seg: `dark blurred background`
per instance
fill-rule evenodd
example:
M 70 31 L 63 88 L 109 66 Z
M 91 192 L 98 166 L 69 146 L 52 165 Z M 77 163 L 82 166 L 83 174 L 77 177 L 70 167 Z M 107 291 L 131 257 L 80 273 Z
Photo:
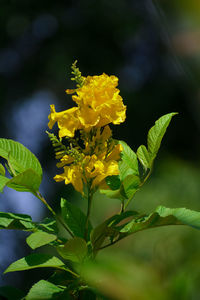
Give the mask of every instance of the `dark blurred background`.
M 148 130 L 161 115 L 174 111 L 179 113 L 172 122 L 165 137 L 151 178 L 142 191 L 138 193 L 130 207 L 145 212 L 149 212 L 160 204 L 173 207 L 183 206 L 188 208 L 200 210 L 200 158 L 199 154 L 200 146 L 199 136 L 200 126 L 200 92 L 199 88 L 200 68 L 200 2 L 193 0 L 158 1 L 144 0 L 125 0 L 95 1 L 91 0 L 67 1 L 0 0 L 0 127 L 1 137 L 14 139 L 24 144 L 39 158 L 44 170 L 44 177 L 41 188 L 42 193 L 56 210 L 61 196 L 71 200 L 75 197 L 77 204 L 84 205 L 72 188 L 54 182 L 53 177 L 57 172 L 52 148 L 46 134 L 50 104 L 55 104 L 57 111 L 69 108 L 72 104 L 71 97 L 65 94 L 65 89 L 75 87 L 70 79 L 70 67 L 76 58 L 83 75 L 98 75 L 104 72 L 118 77 L 121 94 L 127 107 L 126 123 L 113 127 L 114 138 L 125 140 L 135 151 L 140 144 L 145 143 Z M 129 253 L 134 259 L 152 267 L 165 287 L 167 299 L 199 299 L 200 293 L 199 281 L 200 277 L 200 233 L 192 229 L 183 227 L 173 227 L 150 230 L 135 236 L 116 246 L 116 250 Z M 27 193 L 20 193 L 7 188 L 0 198 L 0 210 L 19 213 L 30 214 L 35 222 L 49 214 L 38 200 Z M 24 240 L 26 234 L 19 232 L 0 232 L 0 267 L 2 272 L 11 262 L 31 252 Z M 24 272 L 4 275 L 0 280 L 1 285 L 14 285 L 18 287 L 30 287 L 35 279 L 31 274 L 38 278 L 42 271 Z M 97 195 L 93 209 L 93 215 L 98 214 L 92 222 L 101 221 L 119 208 L 119 202 Z

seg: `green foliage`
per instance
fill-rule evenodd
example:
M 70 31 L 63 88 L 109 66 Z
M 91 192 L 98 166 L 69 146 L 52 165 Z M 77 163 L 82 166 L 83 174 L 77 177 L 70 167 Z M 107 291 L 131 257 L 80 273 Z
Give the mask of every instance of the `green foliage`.
M 161 206 L 159 206 L 154 213 L 144 216 L 145 215 L 140 215 L 136 212 L 132 211 L 127 211 L 119 215 L 115 215 L 96 227 L 91 234 L 91 241 L 94 251 L 96 252 L 105 246 L 109 246 L 131 234 L 135 233 L 139 231 L 156 227 L 168 225 L 187 225 L 200 230 L 200 212 L 193 211 L 185 208 L 180 208 L 172 209 Z M 105 244 L 105 240 L 109 238 L 110 242 Z M 120 225 L 121 221 L 123 221 L 123 225 Z M 129 220 L 131 216 L 132 220 Z
M 119 175 L 112 175 L 114 176 L 110 176 L 106 177 L 106 181 L 107 185 L 111 188 L 110 189 L 114 191 L 119 189 L 121 184 L 120 178 Z
M 161 300 L 162 290 L 157 282 L 158 288 L 154 290 L 146 288 L 146 291 L 142 293 L 143 287 L 158 281 L 154 278 L 147 276 L 145 280 L 140 282 L 138 275 L 138 267 L 128 261 L 113 260 L 112 258 L 100 261 L 96 260 L 96 256 L 99 251 L 112 245 L 132 234 L 144 230 L 167 225 L 186 225 L 200 230 L 200 212 L 194 211 L 184 208 L 168 208 L 160 206 L 150 214 L 141 214 L 135 211 L 128 211 L 127 206 L 134 195 L 141 187 L 151 174 L 154 161 L 158 152 L 162 139 L 171 120 L 175 113 L 170 113 L 158 119 L 148 133 L 147 146 L 141 145 L 135 153 L 124 141 L 119 141 L 123 148 L 119 165 L 119 175 L 109 176 L 105 179 L 109 189 L 100 191 L 108 196 L 121 199 L 121 209 L 119 213 L 108 218 L 93 229 L 89 219 L 92 196 L 95 190 L 90 190 L 91 182 L 85 184 L 88 206 L 87 216 L 77 207 L 66 200 L 62 198 L 60 203 L 62 219 L 56 214 L 39 192 L 42 175 L 41 167 L 36 157 L 22 145 L 10 140 L 0 139 L 0 155 L 8 161 L 7 168 L 12 178 L 5 177 L 5 168 L 0 163 L 0 192 L 7 186 L 18 191 L 30 191 L 47 206 L 55 218 L 47 218 L 41 222 L 33 222 L 30 216 L 26 215 L 0 212 L 0 229 L 15 229 L 34 232 L 26 238 L 27 244 L 34 250 L 45 245 L 53 246 L 61 257 L 61 260 L 54 255 L 34 253 L 14 262 L 3 273 L 41 268 L 55 268 L 54 274 L 47 280 L 41 280 L 32 286 L 25 299 L 31 300 L 54 299 L 92 299 L 110 297 L 114 299 L 138 299 L 146 300 L 150 297 Z M 61 238 L 57 224 L 58 220 L 70 236 L 68 240 Z M 9 299 L 13 297 L 14 291 L 5 287 L 0 289 L 1 294 Z M 21 296 L 20 291 L 16 291 L 16 298 Z M 55 145 L 60 146 L 57 140 Z
M 1 163 L 0 166 L 0 174 L 4 176 L 5 176 L 5 169 L 3 165 Z
M 132 216 L 138 216 L 138 213 L 134 211 L 126 211 L 126 212 L 119 214 L 113 216 L 109 218 L 101 224 L 94 228 L 92 232 L 91 233 L 91 242 L 93 249 L 95 253 L 99 250 L 107 238 L 111 241 L 111 243 L 115 242 L 118 237 L 119 237 L 120 233 L 116 226 L 118 224 L 122 221 L 124 221 Z
M 152 170 L 154 160 L 160 147 L 161 141 L 172 118 L 177 113 L 171 113 L 163 116 L 156 121 L 154 126 L 149 130 L 147 139 L 147 143 L 148 149 L 143 144 L 139 147 L 136 154 L 124 141 L 119 141 L 123 148 L 121 155 L 121 161 L 119 162 L 119 166 L 120 176 L 119 174 L 120 182 L 116 182 L 116 176 L 110 176 L 106 181 L 111 190 L 101 190 L 101 192 L 109 197 L 115 198 L 119 198 L 123 202 L 127 200 L 126 207 L 134 195 L 144 183 L 148 178 Z
M 57 236 L 55 235 L 40 231 L 36 232 L 35 232 L 28 236 L 26 240 L 27 244 L 33 249 L 35 249 L 42 246 L 49 244 L 51 242 L 56 240 L 57 238 Z
M 148 151 L 149 153 L 150 159 L 151 165 L 157 154 L 160 147 L 161 142 L 163 137 L 170 122 L 173 116 L 174 116 L 178 113 L 170 113 L 163 116 L 156 121 L 154 126 L 149 130 L 147 140 Z
M 151 170 L 153 165 L 154 159 L 155 159 L 161 144 L 162 139 L 173 116 L 177 114 L 178 113 L 171 113 L 163 116 L 156 121 L 154 126 L 149 130 L 147 138 L 147 148 L 143 145 L 140 146 L 137 151 L 137 156 L 144 169 L 145 174 L 149 168 L 150 171 Z
M 135 153 L 124 141 L 120 141 L 119 143 L 121 144 L 123 148 L 122 155 L 122 159 L 119 163 L 120 175 L 121 181 L 129 175 L 134 175 L 139 176 L 139 172 L 138 165 L 137 157 Z
M 29 169 L 25 171 L 10 179 L 6 177 L 0 175 L 0 192 L 3 192 L 4 187 L 7 186 L 17 191 L 26 192 L 34 192 L 38 191 L 41 182 L 41 178 L 31 169 Z
M 58 233 L 58 229 L 57 224 L 54 218 L 46 218 L 41 222 L 39 222 L 35 223 L 36 226 L 38 230 L 44 231 L 45 232 L 57 234 Z
M 18 191 L 25 192 L 29 191 L 34 192 L 39 190 L 39 187 L 41 183 L 41 177 L 40 177 L 31 169 L 27 169 L 27 170 L 23 172 L 9 180 L 6 184 L 7 186 L 14 189 Z
M 120 162 L 119 160 L 119 167 L 120 175 L 118 176 L 109 176 L 106 180 L 107 184 L 111 188 L 107 190 L 100 190 L 101 192 L 109 197 L 114 198 L 118 198 L 122 201 L 133 197 L 134 193 L 136 192 L 139 187 L 140 182 L 139 173 L 138 162 L 137 157 L 135 153 L 125 142 L 121 141 L 118 142 L 123 146 L 123 150 L 121 155 L 122 157 Z
M 46 254 L 40 253 L 42 254 L 32 254 L 30 255 L 20 259 L 11 264 L 4 272 L 4 274 L 10 272 L 20 271 L 33 269 L 36 268 L 44 268 L 42 267 L 48 268 L 52 268 L 65 269 L 65 265 L 64 264 L 61 260 L 54 256 Z
M 35 232 L 37 231 L 42 232 L 52 233 L 56 234 L 58 231 L 57 227 L 56 222 L 53 218 L 47 218 L 43 220 L 45 221 L 39 222 L 33 222 L 30 216 L 29 215 L 19 214 L 10 213 L 0 212 L 0 229 L 12 229 L 18 230 L 31 231 Z
M 122 233 L 131 234 L 142 230 L 160 226 L 171 225 L 187 225 L 197 229 L 200 229 L 200 212 L 193 211 L 185 208 L 174 208 L 176 209 L 167 208 L 163 206 L 160 206 L 155 210 L 156 211 L 148 216 L 139 217 L 135 219 L 134 219 L 123 227 L 120 231 Z
M 11 179 L 5 177 L 5 171 L 4 173 L 1 166 L 0 185 L 0 192 L 3 192 L 4 187 L 7 186 L 14 189 L 18 191 L 29 191 L 34 193 L 38 191 L 41 183 L 42 177 L 42 169 L 40 164 L 37 158 L 25 147 L 21 144 L 17 142 L 7 139 L 0 139 L 0 156 L 6 159 L 8 163 L 8 170 L 12 177 Z
M 142 145 L 137 149 L 137 156 L 144 169 L 145 173 L 152 168 L 149 166 L 151 165 L 151 161 L 148 150 L 147 150 L 146 146 Z
M 32 169 L 38 176 L 42 177 L 42 169 L 40 164 L 38 160 L 33 153 L 21 144 L 12 140 L 0 138 L 0 156 L 6 159 L 9 163 L 12 170 L 17 173 L 21 173 L 28 169 Z
M 86 221 L 86 217 L 82 211 L 77 207 L 69 202 L 63 198 L 61 200 L 61 208 L 62 216 L 65 222 L 73 234 L 78 237 L 84 238 Z M 91 223 L 89 221 L 88 232 L 88 237 L 92 229 Z
M 63 291 L 64 289 L 53 284 L 45 280 L 40 280 L 40 281 L 33 285 L 26 297 L 26 300 L 37 300 L 54 299 L 60 299 L 59 296 Z
M 10 179 L 4 176 L 0 175 L 0 192 L 2 193 L 4 188 L 6 185 L 10 180 Z
M 15 229 L 29 231 L 34 231 L 35 229 L 35 225 L 32 221 L 31 217 L 28 215 L 20 214 L 8 213 L 0 212 L 0 229 Z
M 84 239 L 77 237 L 74 238 L 69 240 L 62 246 L 57 247 L 57 250 L 58 252 L 64 259 L 69 260 L 73 262 L 79 262 L 79 263 L 83 261 L 87 254 L 87 245 Z

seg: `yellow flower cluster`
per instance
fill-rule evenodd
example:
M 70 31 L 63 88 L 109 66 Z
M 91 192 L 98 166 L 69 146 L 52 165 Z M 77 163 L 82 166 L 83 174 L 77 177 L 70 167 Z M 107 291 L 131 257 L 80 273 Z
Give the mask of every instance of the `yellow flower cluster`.
M 74 157 L 69 154 L 65 155 L 61 158 L 61 162 L 56 165 L 59 167 L 64 167 L 64 174 L 56 175 L 54 178 L 57 182 L 65 180 L 65 184 L 73 183 L 72 184 L 77 191 L 83 193 L 83 185 L 90 183 L 91 189 L 95 190 L 97 187 L 105 185 L 105 179 L 107 176 L 118 175 L 119 173 L 118 166 L 118 162 L 117 162 L 120 158 L 120 152 L 122 151 L 122 147 L 120 144 L 116 144 L 111 138 L 111 131 L 109 127 L 110 126 L 106 126 L 101 133 L 101 129 L 99 128 L 97 129 L 95 134 L 91 137 L 90 134 L 85 133 L 84 140 L 84 147 L 78 152 L 80 156 L 75 155 Z
M 126 108 L 123 103 L 119 91 L 116 87 L 118 83 L 117 77 L 104 74 L 98 76 L 94 76 L 82 77 L 84 84 L 73 90 L 65 90 L 69 94 L 73 94 L 72 99 L 76 102 L 77 106 L 62 112 L 55 112 L 55 105 L 51 105 L 51 112 L 49 116 L 49 129 L 57 122 L 59 130 L 59 138 L 70 138 L 70 146 L 57 165 L 64 168 L 64 173 L 53 177 L 57 181 L 65 181 L 65 185 L 71 183 L 77 191 L 83 193 L 84 185 L 89 185 L 93 191 L 102 185 L 106 186 L 105 181 L 106 177 L 119 174 L 118 163 L 122 149 L 121 145 L 116 143 L 112 138 L 112 133 L 108 125 L 109 123 L 118 124 L 125 120 L 125 116 Z M 79 130 L 79 142 L 74 136 L 76 130 Z
M 73 137 L 76 130 L 81 129 L 88 131 L 95 127 L 102 127 L 110 123 L 117 124 L 124 122 L 126 115 L 125 117 L 126 108 L 123 103 L 122 98 L 119 94 L 119 89 L 115 88 L 118 84 L 118 78 L 114 76 L 110 76 L 103 74 L 99 76 L 89 76 L 85 78 L 83 86 L 78 88 L 74 90 L 66 90 L 67 94 L 76 93 L 72 98 L 78 106 L 58 113 L 55 110 L 55 106 L 51 104 L 51 113 L 49 117 L 49 125 L 50 130 L 57 121 L 59 130 L 59 137 Z

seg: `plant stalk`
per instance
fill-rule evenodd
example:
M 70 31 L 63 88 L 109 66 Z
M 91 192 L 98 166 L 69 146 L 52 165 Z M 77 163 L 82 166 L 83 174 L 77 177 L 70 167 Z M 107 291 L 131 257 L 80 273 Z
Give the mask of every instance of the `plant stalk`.
M 71 231 L 63 221 L 55 212 L 47 202 L 43 196 L 42 196 L 40 192 L 38 192 L 34 194 L 38 199 L 42 201 L 42 202 L 51 212 L 55 217 L 62 225 L 71 236 L 72 237 L 74 237 L 73 233 Z
M 87 240 L 88 232 L 89 220 L 91 211 L 91 207 L 93 194 L 90 188 L 90 186 L 88 186 L 88 196 L 87 194 L 88 198 L 87 196 L 88 204 L 87 213 L 85 227 L 85 235 L 84 233 L 85 240 Z

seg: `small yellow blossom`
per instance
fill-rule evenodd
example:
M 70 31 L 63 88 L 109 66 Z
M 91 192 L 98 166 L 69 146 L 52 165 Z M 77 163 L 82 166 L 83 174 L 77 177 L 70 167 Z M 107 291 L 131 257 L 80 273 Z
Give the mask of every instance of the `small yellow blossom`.
M 58 123 L 59 133 L 59 137 L 65 137 L 63 136 L 73 137 L 74 135 L 75 130 L 76 130 L 81 128 L 79 120 L 77 116 L 78 110 L 78 108 L 76 107 L 71 108 L 67 110 L 60 112 L 56 112 L 55 110 L 55 106 L 53 105 L 51 105 L 51 112 L 49 116 L 49 121 L 48 125 L 51 130 L 52 128 L 56 122 Z
M 67 110 L 65 114 L 58 120 L 59 136 L 61 138 L 66 136 L 69 137 L 73 137 L 75 132 L 75 130 L 80 129 L 80 123 L 77 117 L 78 109 L 77 107 L 73 107 L 73 108 Z
M 81 193 L 83 192 L 83 187 L 82 174 L 83 170 L 82 169 L 79 165 L 74 165 L 74 164 L 70 166 L 65 166 L 64 169 L 64 173 L 59 175 L 56 175 L 54 178 L 55 181 L 58 182 L 62 181 L 64 180 L 66 185 L 70 183 L 72 184 L 75 189 L 76 190 Z
M 99 172 L 97 176 L 94 179 L 92 183 L 92 188 L 99 186 L 106 177 L 115 175 L 119 175 L 119 172 L 118 165 L 117 161 L 114 161 L 113 160 L 106 162 L 105 160 L 103 163 L 103 168 L 101 168 L 101 172 Z

